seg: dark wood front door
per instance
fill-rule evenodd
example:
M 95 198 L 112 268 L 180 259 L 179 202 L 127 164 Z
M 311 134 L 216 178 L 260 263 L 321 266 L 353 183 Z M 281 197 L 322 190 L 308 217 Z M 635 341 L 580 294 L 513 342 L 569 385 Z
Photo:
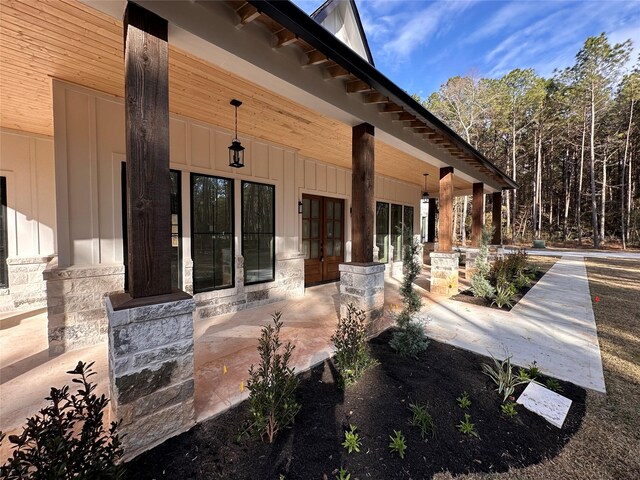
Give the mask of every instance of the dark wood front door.
M 339 264 L 344 261 L 344 199 L 339 199 L 309 195 L 303 195 L 302 232 L 302 248 L 305 255 L 305 286 L 323 282 L 339 280 Z

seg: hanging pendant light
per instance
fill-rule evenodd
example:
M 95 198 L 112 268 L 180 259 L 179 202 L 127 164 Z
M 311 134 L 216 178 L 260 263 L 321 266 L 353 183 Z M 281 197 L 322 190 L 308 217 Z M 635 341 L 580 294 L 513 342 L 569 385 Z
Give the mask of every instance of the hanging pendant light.
M 244 167 L 244 153 L 245 147 L 243 147 L 238 139 L 237 120 L 237 111 L 238 107 L 242 105 L 241 101 L 234 99 L 230 103 L 234 108 L 235 117 L 235 121 L 234 138 L 230 146 L 228 147 L 229 151 L 229 166 L 235 168 L 240 168 Z
M 427 178 L 429 174 L 428 173 L 424 173 L 426 174 L 423 174 L 424 178 L 424 190 L 422 194 L 422 200 L 423 202 L 427 202 L 429 198 L 429 194 L 427 190 Z

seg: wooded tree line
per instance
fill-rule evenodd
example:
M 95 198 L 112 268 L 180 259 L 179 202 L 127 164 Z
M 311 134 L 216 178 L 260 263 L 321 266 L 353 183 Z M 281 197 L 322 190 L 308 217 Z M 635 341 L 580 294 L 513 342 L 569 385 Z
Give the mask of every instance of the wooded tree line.
M 640 243 L 640 88 L 640 57 L 632 68 L 628 67 L 632 46 L 631 40 L 613 45 L 604 34 L 588 38 L 576 56 L 574 65 L 561 71 L 556 71 L 551 78 L 543 78 L 532 69 L 516 69 L 498 79 L 480 78 L 472 74 L 453 77 L 421 103 L 455 130 L 469 143 L 493 161 L 516 180 L 520 188 L 503 196 L 506 227 L 505 237 L 516 241 L 534 238 L 591 243 L 598 248 L 605 241 L 618 240 L 623 246 Z M 468 197 L 463 197 L 456 202 L 456 233 L 464 243 L 470 225 Z

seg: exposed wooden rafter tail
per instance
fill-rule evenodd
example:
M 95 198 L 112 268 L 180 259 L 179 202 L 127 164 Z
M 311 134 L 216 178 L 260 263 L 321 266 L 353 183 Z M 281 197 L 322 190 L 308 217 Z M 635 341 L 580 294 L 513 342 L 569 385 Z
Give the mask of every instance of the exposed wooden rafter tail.
M 236 10 L 236 12 L 240 18 L 240 22 L 237 27 L 241 27 L 250 23 L 258 18 L 261 14 L 256 7 L 248 3 L 244 3 L 241 7 Z

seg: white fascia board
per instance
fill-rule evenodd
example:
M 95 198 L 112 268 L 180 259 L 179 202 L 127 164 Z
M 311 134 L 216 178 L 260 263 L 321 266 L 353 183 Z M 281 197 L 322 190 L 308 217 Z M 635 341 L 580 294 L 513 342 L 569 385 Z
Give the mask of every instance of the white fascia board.
M 494 180 L 440 149 L 403 126 L 401 122 L 392 122 L 392 114 L 379 113 L 377 105 L 367 105 L 362 102 L 361 94 L 346 94 L 343 80 L 325 78 L 322 67 L 301 68 L 306 61 L 304 53 L 295 46 L 274 48 L 275 36 L 257 21 L 242 27 L 238 27 L 238 18 L 234 11 L 222 2 L 183 0 L 156 1 L 152 0 L 136 0 L 138 4 L 169 21 L 169 42 L 174 46 L 294 101 L 323 115 L 351 126 L 366 122 L 376 127 L 376 137 L 383 142 L 438 168 L 449 166 L 454 167 L 456 176 L 471 183 L 482 181 L 491 192 L 501 190 L 500 185 Z M 80 0 L 93 8 L 121 20 L 127 2 L 118 0 Z M 415 172 L 420 176 L 424 172 Z

